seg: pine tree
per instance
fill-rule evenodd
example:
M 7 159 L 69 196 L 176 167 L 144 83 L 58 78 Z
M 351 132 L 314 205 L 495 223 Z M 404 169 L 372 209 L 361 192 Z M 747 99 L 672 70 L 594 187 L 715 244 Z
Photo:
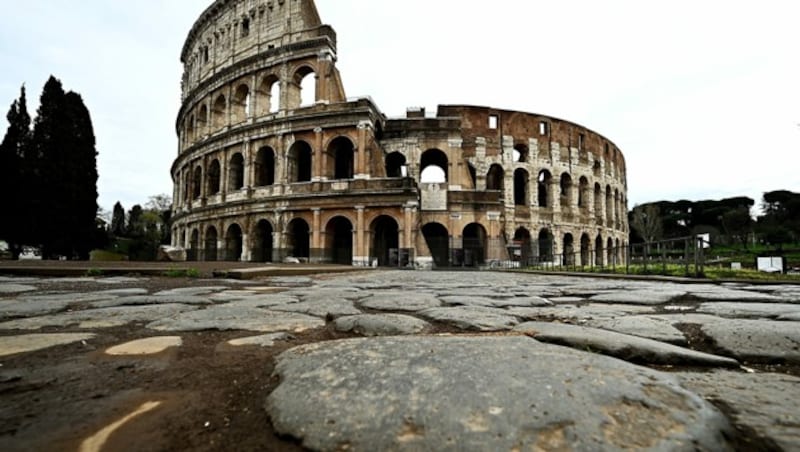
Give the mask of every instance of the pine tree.
M 89 258 L 89 254 L 94 245 L 95 237 L 97 209 L 97 184 L 98 174 L 96 162 L 97 153 L 95 146 L 95 138 L 90 115 L 80 95 L 70 91 L 65 95 L 65 113 L 70 121 L 71 129 L 68 160 L 72 168 L 72 180 L 68 182 L 71 192 L 70 238 L 72 251 L 80 259 L 85 260 Z
M 26 164 L 26 156 L 30 153 L 31 135 L 31 119 L 27 110 L 26 92 L 23 84 L 19 99 L 13 102 L 7 115 L 9 126 L 0 147 L 0 207 L 4 213 L 3 218 L 0 222 L 0 238 L 5 239 L 9 245 L 12 255 L 16 259 L 22 251 L 22 245 L 28 243 L 28 229 L 32 223 L 28 200 L 28 181 Z
M 111 226 L 111 234 L 116 237 L 121 237 L 125 235 L 125 212 L 123 207 L 119 201 L 114 205 Z

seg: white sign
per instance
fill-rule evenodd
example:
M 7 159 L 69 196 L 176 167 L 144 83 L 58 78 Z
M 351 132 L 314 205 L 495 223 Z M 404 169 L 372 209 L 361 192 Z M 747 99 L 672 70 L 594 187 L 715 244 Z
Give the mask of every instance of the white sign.
M 706 233 L 708 234 L 701 234 L 697 235 L 697 237 L 698 245 L 702 247 L 703 249 L 707 249 L 711 247 L 711 237 L 710 233 Z
M 783 262 L 783 258 L 779 257 L 758 257 L 757 263 L 758 271 L 762 272 L 771 273 L 784 273 Z
M 430 183 L 428 184 L 422 184 L 421 196 L 422 200 L 422 211 L 447 211 L 447 195 L 448 191 L 438 184 L 434 183 Z

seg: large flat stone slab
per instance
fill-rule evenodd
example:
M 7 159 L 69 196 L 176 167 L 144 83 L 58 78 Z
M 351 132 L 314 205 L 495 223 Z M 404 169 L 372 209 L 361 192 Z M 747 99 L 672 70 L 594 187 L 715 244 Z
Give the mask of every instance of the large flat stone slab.
M 687 291 L 669 290 L 623 290 L 623 291 L 604 293 L 590 297 L 591 302 L 597 303 L 601 302 L 606 303 L 631 304 L 638 305 L 659 305 L 666 304 L 676 299 L 686 295 Z
M 105 353 L 112 356 L 131 356 L 152 355 L 160 353 L 170 348 L 182 346 L 183 342 L 181 337 L 177 336 L 164 336 L 162 337 L 153 337 L 132 341 L 112 347 L 108 348 Z
M 277 343 L 275 342 L 288 340 L 292 337 L 286 333 L 272 333 L 272 334 L 253 336 L 235 339 L 231 340 L 227 342 L 230 346 L 239 347 L 247 346 L 272 347 Z
M 196 307 L 178 304 L 122 307 L 83 310 L 21 319 L 0 323 L 0 330 L 36 330 L 48 327 L 63 327 L 76 326 L 80 328 L 110 328 L 125 325 L 134 322 L 150 322 L 157 319 L 196 309 Z
M 388 450 L 470 451 L 621 450 L 733 450 L 723 436 L 731 433 L 727 420 L 708 402 L 681 387 L 673 376 L 602 356 L 541 343 L 525 337 L 398 337 L 349 340 L 314 344 L 295 348 L 279 356 L 275 371 L 281 382 L 264 405 L 277 432 L 297 438 L 305 448 L 321 451 L 348 450 L 357 451 Z
M 337 318 L 342 316 L 357 315 L 363 313 L 355 307 L 353 301 L 342 299 L 323 300 L 306 301 L 297 303 L 283 304 L 273 306 L 269 309 L 277 311 L 303 313 L 317 317 L 326 318 L 330 317 Z
M 524 319 L 545 319 L 583 322 L 595 319 L 612 319 L 630 315 L 654 313 L 655 308 L 647 306 L 619 305 L 610 304 L 590 304 L 581 306 L 573 305 L 561 305 L 553 307 L 531 308 L 527 308 L 513 307 L 508 309 L 509 313 Z
M 193 295 L 184 295 L 177 294 L 173 295 L 148 295 L 126 296 L 108 300 L 98 301 L 90 303 L 93 308 L 100 308 L 122 306 L 152 305 L 165 304 L 207 305 L 213 303 L 209 298 Z
M 75 293 L 59 293 L 43 295 L 37 295 L 23 294 L 14 299 L 8 300 L 0 300 L 0 318 L 25 317 L 50 314 L 64 310 L 70 306 L 82 303 L 88 303 L 101 301 L 114 300 L 118 296 L 100 292 L 91 292 L 85 293 L 77 292 Z
M 711 303 L 703 303 L 697 309 L 697 313 L 704 313 L 722 317 L 742 318 L 742 317 L 770 319 L 787 315 L 800 314 L 800 304 L 772 303 L 732 302 L 715 302 Z
M 709 288 L 689 288 L 689 294 L 702 300 L 713 301 L 745 301 L 768 302 L 774 302 L 779 303 L 786 300 L 780 297 L 766 293 L 736 289 L 720 286 Z
M 358 303 L 362 308 L 383 311 L 411 312 L 415 312 L 430 308 L 441 307 L 442 303 L 437 297 L 431 294 L 414 292 L 384 292 L 377 293 L 367 298 Z
M 750 374 L 726 371 L 717 371 L 710 373 L 677 373 L 684 387 L 708 399 L 722 401 L 733 410 L 732 418 L 735 423 L 749 427 L 761 436 L 772 440 L 776 445 L 786 451 L 800 450 L 800 412 L 797 408 L 800 378 L 781 374 L 762 373 Z
M 0 337 L 0 357 L 36 351 L 60 345 L 65 345 L 92 339 L 96 335 L 89 333 L 62 333 L 58 334 L 32 334 L 16 336 L 10 336 Z
M 433 321 L 442 322 L 463 330 L 476 331 L 499 331 L 510 330 L 519 323 L 518 319 L 502 309 L 471 306 L 456 306 L 458 307 L 434 308 L 420 311 L 419 315 L 429 320 Z
M 741 360 L 753 362 L 777 362 L 784 361 L 792 363 L 800 363 L 800 322 L 761 320 L 739 320 L 727 319 L 723 321 L 711 322 L 702 325 L 702 331 L 713 340 L 716 345 L 727 353 Z
M 4 283 L 0 282 L 0 295 L 16 294 L 20 293 L 29 292 L 37 290 L 37 287 L 30 285 L 21 284 L 13 283 Z
M 676 328 L 669 320 L 662 318 L 647 316 L 628 316 L 610 319 L 606 318 L 587 321 L 585 326 L 608 330 L 628 335 L 631 335 L 682 346 L 687 345 L 687 340 L 682 331 Z
M 644 338 L 593 328 L 556 323 L 536 322 L 527 322 L 516 327 L 514 331 L 527 334 L 539 341 L 543 342 L 569 346 L 582 350 L 588 349 L 636 363 L 672 365 L 727 367 L 739 367 L 739 363 L 733 359 L 704 353 Z
M 350 332 L 364 336 L 389 336 L 418 334 L 424 331 L 431 326 L 429 323 L 411 316 L 395 314 L 366 314 L 338 318 L 334 323 L 335 330 L 342 332 Z
M 269 333 L 276 332 L 300 332 L 325 326 L 325 321 L 319 318 L 292 312 L 279 312 L 256 308 L 221 305 L 206 309 L 182 313 L 150 323 L 146 327 L 159 331 L 173 331 L 178 332 L 215 330 L 222 331 L 234 331 L 239 330 Z

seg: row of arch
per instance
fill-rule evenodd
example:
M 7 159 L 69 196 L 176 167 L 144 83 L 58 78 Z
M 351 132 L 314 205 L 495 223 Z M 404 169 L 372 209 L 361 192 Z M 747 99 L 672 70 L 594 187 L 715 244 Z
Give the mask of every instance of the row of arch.
M 236 82 L 228 87 L 218 90 L 207 99 L 203 100 L 185 116 L 181 135 L 183 146 L 187 147 L 206 136 L 230 126 L 246 122 L 250 119 L 272 115 L 281 110 L 294 109 L 315 104 L 317 100 L 317 79 L 315 69 L 308 65 L 302 65 L 294 71 L 287 81 L 272 73 L 260 76 L 253 85 L 245 81 Z

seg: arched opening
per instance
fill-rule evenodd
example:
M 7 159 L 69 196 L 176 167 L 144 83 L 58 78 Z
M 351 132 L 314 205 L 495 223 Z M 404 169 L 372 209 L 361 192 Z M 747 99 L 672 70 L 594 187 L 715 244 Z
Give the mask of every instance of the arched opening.
M 586 234 L 582 234 L 581 238 L 580 249 L 581 263 L 580 261 L 581 266 L 587 266 L 591 265 L 591 241 L 590 237 Z
M 589 192 L 589 180 L 585 177 L 581 177 L 579 180 L 579 188 L 578 203 L 578 207 L 586 211 L 590 205 L 589 200 L 590 193 Z
M 200 237 L 198 229 L 194 229 L 191 234 L 190 238 L 189 249 L 187 252 L 187 261 L 199 261 L 200 245 Z
M 244 186 L 244 159 L 241 153 L 236 153 L 231 158 L 229 165 L 229 176 L 228 183 L 229 191 L 241 190 Z
M 290 148 L 288 154 L 288 174 L 290 183 L 305 182 L 311 181 L 312 169 L 312 150 L 310 145 L 304 141 L 296 141 Z
M 202 194 L 202 168 L 199 166 L 195 168 L 193 176 L 193 199 L 197 199 L 201 198 Z
M 353 225 L 347 218 L 341 217 L 336 217 L 329 221 L 326 227 L 326 247 L 327 261 L 335 264 L 346 265 L 353 265 Z
M 215 101 L 213 105 L 212 114 L 212 125 L 215 130 L 220 129 L 227 125 L 226 114 L 227 105 L 225 95 L 219 95 Z
M 574 239 L 573 235 L 570 233 L 564 234 L 563 244 L 562 261 L 564 266 L 574 266 L 575 264 Z
M 316 91 L 316 75 L 311 67 L 304 66 L 296 71 L 293 80 L 291 103 L 290 108 L 307 107 L 315 105 L 317 100 Z
M 279 109 L 280 97 L 280 85 L 278 77 L 270 74 L 262 78 L 257 90 L 257 111 L 254 113 L 258 116 L 265 116 L 278 111 Z
M 399 249 L 399 227 L 397 221 L 393 218 L 385 215 L 377 218 L 373 221 L 370 230 L 372 234 L 372 247 L 371 257 L 377 260 L 379 266 L 405 267 L 409 262 L 400 262 Z
M 602 235 L 598 234 L 595 241 L 595 265 L 600 266 L 604 266 L 604 243 Z
M 250 115 L 250 90 L 249 86 L 245 84 L 241 84 L 236 89 L 233 98 L 231 109 L 231 123 L 236 124 L 246 121 Z
M 614 227 L 617 229 L 621 229 L 621 218 L 622 212 L 620 209 L 621 202 L 620 201 L 620 196 L 619 191 L 615 189 L 614 194 Z
M 228 229 L 225 239 L 226 249 L 226 261 L 235 262 L 242 260 L 243 246 L 243 233 L 241 227 L 237 224 L 232 224 Z
M 616 248 L 615 255 L 618 263 L 619 263 L 623 262 L 624 258 L 624 251 L 622 247 L 620 239 L 616 239 L 615 244 L 615 250 Z
M 614 222 L 613 207 L 613 195 L 611 187 L 607 184 L 606 189 L 605 199 L 606 205 L 606 227 L 613 227 Z
M 552 262 L 554 259 L 554 237 L 549 229 L 545 228 L 539 232 L 538 241 L 538 254 L 540 262 Z
M 463 266 L 472 267 L 480 265 L 484 263 L 487 255 L 487 234 L 485 228 L 481 225 L 477 223 L 472 223 L 465 227 L 463 234 L 463 248 L 464 252 L 463 261 Z
M 529 230 L 523 227 L 519 227 L 515 232 L 514 237 L 514 242 L 512 250 L 512 260 L 524 262 L 527 266 L 531 261 L 533 256 L 533 252 L 531 240 L 531 234 Z
M 194 115 L 190 115 L 186 122 L 185 126 L 184 137 L 184 145 L 189 145 L 195 138 L 195 119 Z
M 449 266 L 450 250 L 450 246 L 449 233 L 446 227 L 437 223 L 429 223 L 422 227 L 422 232 L 431 254 L 435 266 L 440 267 L 445 267 Z
M 487 190 L 493 190 L 504 191 L 504 172 L 503 167 L 497 164 L 492 164 L 487 175 Z
M 420 165 L 420 179 L 422 183 L 446 183 L 449 179 L 448 168 L 449 164 L 447 156 L 443 151 L 436 149 L 429 149 L 422 154 Z
M 307 222 L 301 219 L 294 219 L 289 224 L 287 228 L 287 241 L 286 245 L 289 256 L 301 259 L 308 259 L 310 256 L 310 228 Z
M 614 246 L 614 242 L 612 238 L 608 238 L 607 243 L 606 253 L 607 255 L 607 261 L 608 265 L 616 265 Z
M 514 146 L 513 155 L 513 161 L 519 163 L 526 163 L 529 158 L 529 147 L 523 144 L 518 144 Z
M 471 183 L 472 183 L 471 187 L 473 190 L 478 188 L 477 187 L 477 171 L 473 164 L 472 163 L 468 163 L 467 165 Z
M 529 206 L 529 195 L 528 191 L 529 183 L 529 173 L 523 169 L 517 169 L 514 174 L 514 204 L 518 206 Z
M 196 134 L 195 138 L 199 138 L 208 133 L 207 131 L 208 119 L 208 108 L 205 104 L 200 106 L 196 121 Z
M 256 224 L 255 237 L 255 246 L 253 252 L 253 261 L 258 262 L 273 262 L 273 247 L 274 249 L 273 234 L 274 230 L 270 222 L 266 220 L 261 220 Z
M 407 161 L 405 155 L 399 152 L 393 152 L 386 157 L 386 176 L 392 178 L 407 177 L 407 169 L 406 165 Z
M 572 188 L 573 184 L 571 176 L 567 173 L 563 173 L 561 177 L 560 186 L 560 198 L 561 206 L 565 208 L 569 208 L 573 204 L 572 195 Z
M 216 261 L 218 258 L 217 247 L 218 249 L 218 233 L 216 227 L 210 226 L 206 231 L 205 237 L 204 254 L 204 261 Z
M 596 159 L 594 160 L 593 169 L 593 173 L 595 177 L 601 177 L 601 171 L 602 165 L 600 161 L 601 160 Z
M 269 146 L 260 148 L 257 154 L 255 164 L 255 170 L 256 186 L 272 186 L 275 182 L 275 151 Z
M 333 171 L 332 175 L 334 180 L 340 180 L 353 179 L 354 171 L 355 150 L 352 141 L 345 137 L 338 137 L 329 144 L 327 153 L 329 161 L 332 159 L 334 163 L 328 165 L 329 171 Z
M 594 189 L 594 205 L 595 215 L 597 219 L 601 219 L 603 210 L 602 209 L 602 200 L 603 196 L 602 193 L 602 189 L 599 183 L 596 183 Z
M 208 195 L 214 195 L 219 194 L 220 190 L 221 174 L 221 167 L 218 159 L 214 159 L 211 163 L 209 167 L 208 174 Z
M 537 195 L 538 207 L 545 208 L 552 207 L 550 192 L 550 187 L 552 183 L 552 177 L 551 173 L 547 170 L 542 170 L 539 174 L 538 178 L 538 182 L 537 189 L 538 187 Z

